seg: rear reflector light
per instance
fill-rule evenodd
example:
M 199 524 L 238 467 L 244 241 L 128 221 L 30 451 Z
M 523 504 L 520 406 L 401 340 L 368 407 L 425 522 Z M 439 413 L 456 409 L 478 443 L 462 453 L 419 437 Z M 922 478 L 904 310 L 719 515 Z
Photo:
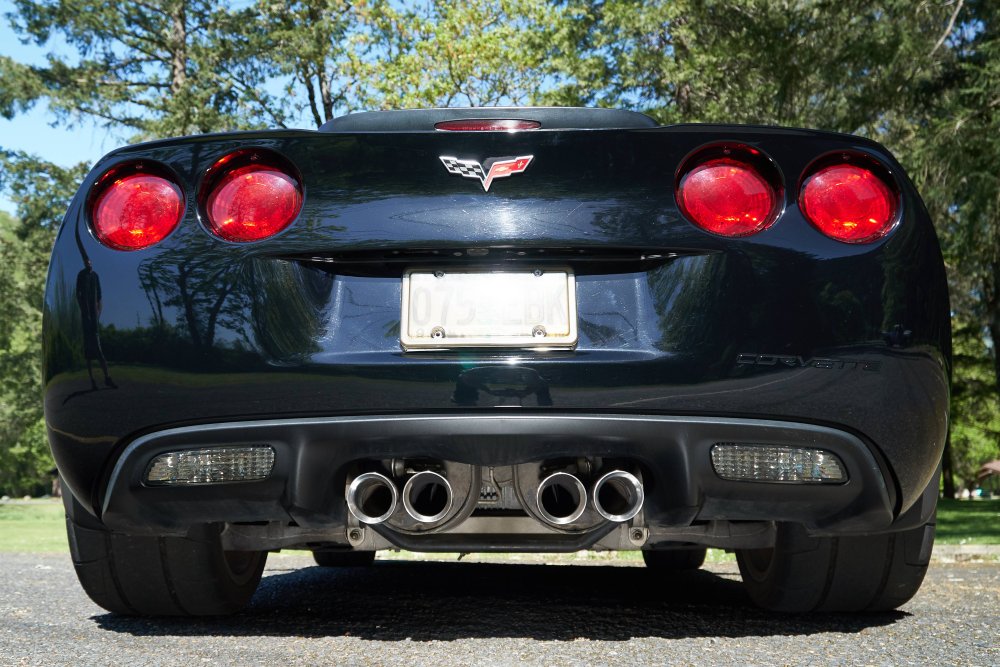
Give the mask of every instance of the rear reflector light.
M 803 183 L 799 200 L 801 209 L 806 218 L 820 231 L 831 238 L 848 243 L 869 243 L 884 237 L 892 228 L 896 220 L 898 196 L 883 178 L 867 168 L 855 164 L 839 163 L 822 167 L 807 177 Z
M 712 466 L 721 479 L 742 481 L 800 483 L 840 483 L 848 480 L 841 461 L 834 453 L 818 449 L 752 444 L 718 443 L 711 448 Z
M 278 233 L 290 225 L 299 214 L 302 204 L 302 192 L 298 179 L 290 174 L 289 170 L 261 161 L 232 160 L 225 158 L 212 169 L 219 172 L 211 186 L 205 204 L 206 214 L 211 231 L 223 239 L 236 242 L 250 242 L 265 239 Z
M 176 228 L 183 214 L 184 199 L 180 189 L 175 183 L 159 175 L 137 171 L 135 164 L 124 168 L 117 168 L 103 178 L 92 208 L 93 229 L 96 237 L 106 246 L 120 250 L 137 250 L 148 247 L 162 240 Z
M 213 484 L 250 481 L 266 479 L 270 476 L 275 460 L 275 452 L 270 446 L 250 446 L 246 447 L 223 447 L 187 450 L 162 454 L 153 459 L 146 473 L 146 483 L 153 485 L 176 485 Z
M 538 121 L 510 119 L 463 119 L 437 122 L 434 129 L 448 131 L 473 132 L 516 131 L 540 129 L 541 125 Z
M 698 227 L 710 232 L 729 237 L 747 236 L 761 231 L 770 225 L 777 217 L 779 200 L 778 190 L 759 168 L 739 152 L 726 150 L 725 155 L 701 161 L 697 159 L 693 160 L 693 166 L 684 170 L 677 186 L 677 200 L 683 214 Z

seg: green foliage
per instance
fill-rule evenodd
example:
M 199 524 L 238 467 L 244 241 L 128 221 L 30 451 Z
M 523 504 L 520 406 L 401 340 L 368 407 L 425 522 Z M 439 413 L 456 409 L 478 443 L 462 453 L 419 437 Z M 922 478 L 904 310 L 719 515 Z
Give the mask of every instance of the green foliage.
M 888 114 L 906 102 L 906 91 L 933 73 L 938 58 L 928 56 L 948 16 L 948 7 L 940 3 L 913 3 L 906 0 L 818 2 L 751 0 L 740 2 L 713 0 L 657 0 L 650 2 L 615 0 L 599 3 L 569 0 L 566 4 L 569 19 L 560 35 L 555 70 L 568 75 L 547 97 L 551 102 L 640 108 L 663 122 L 727 122 L 780 124 L 854 132 L 876 133 Z
M 44 486 L 52 463 L 45 438 L 44 425 L 42 421 L 38 340 L 40 328 L 40 301 L 41 289 L 37 277 L 44 274 L 45 263 L 38 269 L 38 260 L 49 248 L 42 240 L 43 252 L 32 246 L 33 236 L 10 216 L 0 213 L 0 377 L 5 378 L 0 388 L 0 492 L 20 494 L 38 491 L 39 485 Z M 28 301 L 24 297 L 27 293 L 35 296 L 39 302 Z
M 914 149 L 914 158 L 927 196 L 938 210 L 939 228 L 952 281 L 953 306 L 965 322 L 989 332 L 994 345 L 991 356 L 995 378 L 994 390 L 1000 393 L 1000 355 L 996 351 L 1000 343 L 1000 170 L 996 167 L 1000 161 L 1000 69 L 1000 7 L 993 3 L 980 3 L 976 6 L 979 30 L 967 32 L 955 46 L 960 55 L 939 85 L 940 92 L 931 99 L 927 110 L 928 122 Z
M 0 493 L 16 494 L 37 493 L 47 489 L 53 464 L 48 448 L 42 415 L 42 401 L 40 360 L 41 302 L 49 256 L 58 224 L 84 173 L 83 165 L 66 170 L 19 153 L 0 155 L 0 186 L 10 191 L 18 205 L 19 220 L 0 212 L 0 378 L 4 379 L 0 387 Z
M 969 484 L 970 476 L 985 460 L 997 457 L 1000 440 L 997 427 L 1000 381 L 1000 153 L 1000 4 L 983 0 L 914 3 L 907 0 L 861 1 L 731 0 L 656 0 L 652 2 L 567 0 L 562 5 L 567 19 L 555 33 L 551 66 L 557 84 L 542 96 L 548 103 L 635 107 L 665 122 L 742 122 L 812 127 L 867 135 L 886 144 L 908 169 L 937 225 L 948 269 L 956 329 L 960 330 L 954 376 L 952 456 L 946 458 L 946 492 L 952 492 L 954 479 Z M 883 305 L 887 320 L 896 321 L 891 293 Z
M 202 0 L 152 0 L 106 4 L 88 0 L 14 0 L 9 19 L 22 38 L 44 46 L 54 40 L 67 45 L 41 65 L 28 65 L 0 55 L 0 115 L 11 117 L 43 100 L 61 124 L 97 123 L 128 140 L 265 126 L 320 125 L 337 114 L 362 109 L 537 103 L 613 106 L 645 111 L 663 122 L 773 123 L 860 133 L 882 141 L 897 155 L 919 188 L 938 227 L 949 275 L 956 330 L 953 466 L 946 479 L 968 483 L 972 469 L 997 454 L 1000 381 L 1000 119 L 1000 6 L 993 0 L 838 0 L 559 0 L 492 0 L 395 2 L 391 0 L 252 0 L 233 6 Z M 37 347 L 44 262 L 58 223 L 84 168 L 63 169 L 23 154 L 2 157 L 0 184 L 17 200 L 19 220 L 2 219 L 0 286 L 0 486 L 37 475 L 42 466 Z M 195 266 L 204 276 L 188 285 L 146 276 L 162 300 L 200 298 L 183 332 L 151 328 L 149 335 L 209 342 L 213 324 L 227 315 L 201 286 L 220 276 Z M 11 447 L 38 464 L 16 473 Z M 74 354 L 72 347 L 53 339 L 51 354 Z M 844 309 L 854 308 L 849 294 L 828 295 Z M 896 318 L 891 295 L 886 295 L 885 318 Z
M 529 102 L 544 83 L 544 53 L 559 11 L 538 0 L 471 0 L 461 3 L 437 0 L 409 3 L 402 7 L 383 0 L 310 0 L 280 4 L 259 0 L 254 6 L 255 20 L 247 21 L 232 54 L 233 62 L 250 74 L 245 77 L 285 81 L 282 115 L 292 118 L 308 118 L 317 126 L 346 111 L 461 105 L 484 106 Z
M 990 355 L 985 346 L 981 330 L 977 327 L 957 326 L 954 332 L 954 360 L 956 377 L 961 378 L 953 387 L 951 445 L 953 450 L 954 472 L 956 479 L 966 488 L 972 491 L 977 485 L 977 474 L 984 463 L 1000 458 L 1000 395 L 996 390 L 996 378 L 990 363 Z
M 206 0 L 160 0 L 152 2 L 99 3 L 92 0 L 17 0 L 11 17 L 18 33 L 42 46 L 58 35 L 76 52 L 68 56 L 50 55 L 45 65 L 31 66 L 0 56 L 0 114 L 9 118 L 44 99 L 61 122 L 95 121 L 132 140 L 268 126 L 286 127 L 307 118 L 316 126 L 347 110 L 526 102 L 544 84 L 544 54 L 558 11 L 537 0 L 471 0 L 461 3 L 433 0 L 398 5 L 382 0 L 306 0 L 284 4 L 261 0 L 238 10 Z
M 367 58 L 351 58 L 349 72 L 353 84 L 350 88 L 356 108 L 379 109 L 451 106 L 491 106 L 529 103 L 543 86 L 545 54 L 560 12 L 546 3 L 530 0 L 474 0 L 458 3 L 440 0 L 416 4 L 404 11 L 385 9 L 374 17 L 372 28 L 362 41 Z
M 157 2 L 106 3 L 89 0 L 17 0 L 12 17 L 16 31 L 41 46 L 54 37 L 60 37 L 76 52 L 68 57 L 50 53 L 46 65 L 30 66 L 0 57 L 0 113 L 9 116 L 43 98 L 59 120 L 70 125 L 86 120 L 95 121 L 133 140 L 280 124 L 283 118 L 270 114 L 276 103 L 258 87 L 261 81 L 242 78 L 246 71 L 232 66 L 230 35 L 244 27 L 246 16 L 202 0 L 165 0 Z

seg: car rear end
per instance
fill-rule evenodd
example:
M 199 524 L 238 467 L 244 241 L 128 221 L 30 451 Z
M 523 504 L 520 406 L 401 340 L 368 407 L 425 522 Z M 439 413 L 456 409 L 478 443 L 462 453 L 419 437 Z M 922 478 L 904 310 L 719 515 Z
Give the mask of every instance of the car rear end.
M 421 551 L 569 551 L 586 548 L 643 549 L 645 554 L 686 553 L 710 546 L 773 555 L 788 526 L 818 541 L 911 532 L 931 525 L 940 456 L 946 434 L 950 345 L 947 292 L 938 243 L 919 197 L 894 158 L 875 142 L 845 135 L 783 128 L 697 125 L 658 127 L 640 114 L 602 110 L 495 109 L 392 112 L 346 116 L 318 132 L 284 131 L 207 135 L 126 147 L 101 160 L 82 186 L 56 242 L 46 298 L 45 349 L 46 413 L 53 450 L 81 522 L 116 535 L 183 540 L 211 525 L 225 554 L 304 546 L 330 558 L 396 546 Z M 86 271 L 100 276 L 98 350 L 86 326 L 95 311 L 79 293 L 95 283 Z M 94 390 L 97 350 L 107 363 L 110 386 Z

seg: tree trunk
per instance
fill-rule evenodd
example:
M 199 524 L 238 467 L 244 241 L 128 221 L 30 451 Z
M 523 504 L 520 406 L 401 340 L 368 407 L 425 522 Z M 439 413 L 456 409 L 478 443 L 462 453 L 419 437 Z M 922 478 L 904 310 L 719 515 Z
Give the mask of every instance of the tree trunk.
M 1000 310 L 995 310 L 991 315 L 991 320 L 989 328 L 993 344 L 993 362 L 997 392 L 1000 396 L 1000 349 L 997 348 L 1000 346 Z
M 318 68 L 318 75 L 321 99 L 325 122 L 333 119 L 333 103 L 331 82 L 322 62 Z
M 175 6 L 171 13 L 171 23 L 169 39 L 171 55 L 171 94 L 176 95 L 182 91 L 186 83 L 186 66 L 187 62 L 186 45 L 186 3 L 182 1 Z
M 178 267 L 177 282 L 180 297 L 186 321 L 193 344 L 199 351 L 202 347 L 202 338 L 195 308 L 193 295 L 189 294 L 188 287 L 188 267 L 185 262 Z
M 988 293 L 988 298 L 984 299 L 986 303 L 988 326 L 992 340 L 993 348 L 993 366 L 997 391 L 1000 396 L 1000 258 L 995 257 L 993 263 L 992 289 Z M 1000 225 L 1000 221 L 995 221 L 996 224 Z M 996 240 L 1000 243 L 1000 238 Z M 994 235 L 1000 237 L 1000 234 Z

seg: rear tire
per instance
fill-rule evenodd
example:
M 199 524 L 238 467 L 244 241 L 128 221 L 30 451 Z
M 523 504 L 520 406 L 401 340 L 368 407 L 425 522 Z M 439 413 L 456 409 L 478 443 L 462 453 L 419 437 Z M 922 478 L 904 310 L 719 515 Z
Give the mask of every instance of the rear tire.
M 928 566 L 934 539 L 934 516 L 927 524 L 900 532 L 851 537 L 810 537 L 800 525 L 778 524 L 775 547 L 768 549 L 750 549 L 736 550 L 737 559 L 747 592 L 756 604 L 770 610 L 782 612 L 877 612 L 895 609 L 910 600 L 920 587 Z
M 372 565 L 374 561 L 375 555 L 374 551 L 346 551 L 314 551 L 313 556 L 316 563 L 322 567 L 363 567 Z
M 642 550 L 643 560 L 648 568 L 661 571 L 673 571 L 694 570 L 700 568 L 703 564 L 708 550 L 704 547 L 697 547 L 693 548 L 687 548 L 664 550 Z
M 260 581 L 267 555 L 265 551 L 227 552 L 222 549 L 218 526 L 201 526 L 192 530 L 187 537 L 136 536 L 112 533 L 69 496 L 64 500 L 67 511 L 67 529 L 72 560 L 80 583 L 90 598 L 104 609 L 116 614 L 150 616 L 199 616 L 232 614 L 247 606 Z

